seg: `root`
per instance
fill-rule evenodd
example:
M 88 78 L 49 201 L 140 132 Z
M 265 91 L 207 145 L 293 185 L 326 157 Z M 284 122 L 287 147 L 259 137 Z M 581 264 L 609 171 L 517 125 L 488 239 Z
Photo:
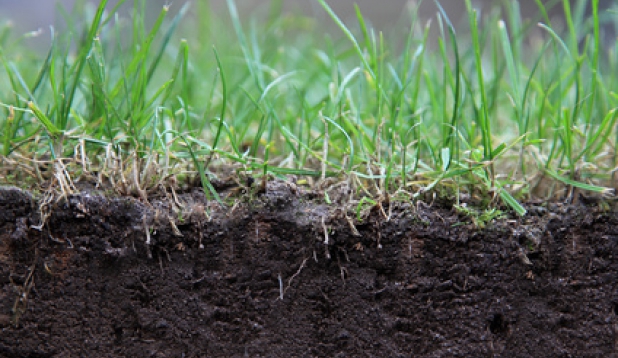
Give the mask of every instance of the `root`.
M 310 258 L 305 258 L 296 272 L 288 279 L 287 285 L 284 289 L 283 286 L 283 281 L 280 273 L 278 276 L 279 283 L 280 289 L 280 294 L 278 298 L 278 300 L 283 300 L 285 292 L 291 287 L 292 282 L 302 271 L 306 264 L 309 259 Z
M 20 286 L 14 283 L 10 276 L 9 279 L 13 285 L 18 289 L 18 295 L 12 308 L 13 316 L 13 322 L 16 328 L 18 327 L 20 318 L 26 311 L 28 303 L 29 298 L 29 294 L 31 290 L 34 285 L 34 274 L 36 267 L 36 263 L 38 259 L 38 248 L 35 251 L 34 261 L 30 269 L 28 276 L 22 285 Z
M 306 265 L 308 258 L 305 258 L 296 272 L 292 275 L 288 281 L 287 286 L 284 291 L 285 293 L 291 286 L 291 284 L 294 279 L 298 276 Z
M 329 244 L 329 240 L 328 229 L 325 223 L 325 219 L 326 218 L 322 217 L 321 222 L 324 233 L 325 239 L 324 238 L 325 251 L 325 255 L 327 259 L 330 259 L 331 257 L 328 248 Z
M 282 278 L 280 272 L 278 275 L 279 286 L 280 290 L 280 294 L 278 298 L 279 300 L 283 300 L 284 294 L 283 283 Z
M 346 282 L 346 278 L 348 275 L 348 269 L 341 265 L 341 261 L 339 255 L 337 255 L 337 263 L 340 270 L 340 275 L 344 285 L 345 287 Z M 347 261 L 348 262 L 349 262 L 349 258 L 346 251 L 344 249 L 343 251 L 344 255 Z
M 353 236 L 360 237 L 361 235 L 358 230 L 354 224 L 352 219 L 346 213 L 345 216 L 345 218 L 348 223 Z
M 37 230 L 41 232 L 52 212 L 51 207 L 52 202 L 54 202 L 54 195 L 52 190 L 47 190 L 43 195 L 43 196 L 39 202 L 39 208 L 40 221 L 39 225 L 31 225 L 31 228 Z
M 142 218 L 143 220 L 143 228 L 145 232 L 146 236 L 146 240 L 145 242 L 147 253 L 147 255 L 148 259 L 152 259 L 152 253 L 150 248 L 151 242 L 151 238 L 150 229 L 147 223 L 147 219 L 145 213 Z

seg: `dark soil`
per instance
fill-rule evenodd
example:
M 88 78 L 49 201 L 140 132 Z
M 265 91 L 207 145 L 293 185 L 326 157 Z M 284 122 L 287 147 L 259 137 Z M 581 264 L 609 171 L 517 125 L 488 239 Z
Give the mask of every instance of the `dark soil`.
M 107 198 L 92 191 L 64 198 L 35 199 L 19 189 L 0 190 L 0 356 L 7 357 L 618 357 L 618 215 L 614 212 L 601 211 L 597 206 L 527 205 L 530 212 L 526 218 L 507 217 L 494 221 L 481 230 L 450 207 L 423 204 L 385 203 L 364 212 L 360 222 L 350 210 L 356 232 L 341 207 L 319 203 L 320 194 L 275 180 L 269 183 L 265 192 L 248 201 L 239 194 L 236 207 L 222 207 L 206 200 L 200 190 L 143 202 L 132 198 Z

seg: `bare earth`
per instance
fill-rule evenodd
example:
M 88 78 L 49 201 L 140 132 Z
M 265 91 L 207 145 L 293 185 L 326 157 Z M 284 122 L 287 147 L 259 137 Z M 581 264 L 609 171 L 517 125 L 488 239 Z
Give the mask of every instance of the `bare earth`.
M 446 204 L 432 206 L 391 203 L 366 211 L 361 222 L 336 205 L 321 202 L 322 194 L 279 181 L 268 182 L 266 192 L 228 208 L 206 201 L 200 189 L 178 195 L 181 211 L 174 210 L 172 196 L 151 199 L 149 205 L 133 198 L 108 198 L 93 191 L 52 202 L 40 211 L 40 202 L 18 189 L 0 189 L 0 357 L 10 357 L 618 357 L 618 217 L 615 212 L 603 212 L 595 206 L 529 205 L 527 218 L 505 217 L 480 230 Z M 40 230 L 41 212 L 50 214 Z

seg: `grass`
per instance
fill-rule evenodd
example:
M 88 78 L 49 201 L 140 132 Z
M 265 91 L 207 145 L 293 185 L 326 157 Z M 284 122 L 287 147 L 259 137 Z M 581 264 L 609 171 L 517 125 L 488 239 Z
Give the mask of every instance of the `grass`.
M 429 192 L 451 195 L 456 202 L 464 195 L 477 197 L 483 205 L 506 205 L 522 216 L 527 212 L 520 203 L 532 198 L 574 199 L 577 193 L 595 192 L 611 196 L 616 185 L 618 96 L 612 84 L 618 83 L 616 41 L 602 38 L 601 23 L 618 23 L 616 11 L 599 12 L 598 1 L 592 1 L 592 16 L 585 15 L 585 2 L 552 1 L 565 12 L 564 24 L 553 23 L 540 0 L 538 19 L 523 20 L 516 0 L 480 16 L 467 0 L 467 18 L 450 20 L 442 9 L 432 22 L 420 22 L 412 2 L 405 20 L 386 35 L 371 28 L 357 7 L 357 23 L 343 23 L 324 0 L 317 0 L 339 32 L 324 33 L 322 24 L 313 19 L 281 13 L 281 2 L 272 1 L 269 14 L 241 20 L 233 0 L 228 0 L 229 18 L 212 14 L 206 1 L 183 7 L 172 17 L 164 7 L 153 21 L 146 18 L 146 1 L 135 0 L 130 15 L 118 15 L 118 6 L 105 12 L 106 0 L 97 9 L 78 8 L 79 15 L 65 15 L 67 19 L 90 19 L 85 22 L 69 21 L 68 30 L 55 34 L 47 54 L 34 53 L 11 35 L 9 26 L 0 30 L 0 61 L 4 70 L 0 75 L 0 182 L 35 187 L 47 182 L 65 195 L 78 190 L 80 181 L 89 181 L 124 194 L 148 198 L 149 193 L 162 187 L 176 187 L 197 176 L 210 197 L 222 201 L 210 182 L 226 168 L 260 179 L 298 175 L 300 184 L 315 185 L 332 177 L 349 182 L 360 206 L 386 199 L 417 200 Z M 452 21 L 467 21 L 470 33 L 457 32 Z

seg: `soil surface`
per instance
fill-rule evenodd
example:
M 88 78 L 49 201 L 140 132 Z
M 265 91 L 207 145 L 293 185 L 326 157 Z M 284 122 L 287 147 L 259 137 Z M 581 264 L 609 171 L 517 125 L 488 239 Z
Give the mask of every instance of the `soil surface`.
M 508 215 L 480 229 L 448 205 L 390 202 L 361 211 L 358 219 L 354 207 L 323 203 L 324 194 L 281 181 L 271 181 L 263 193 L 239 194 L 228 188 L 226 195 L 237 195 L 228 207 L 206 200 L 201 190 L 150 198 L 148 204 L 134 198 L 112 198 L 91 190 L 64 198 L 40 195 L 37 199 L 20 189 L 0 189 L 0 357 L 618 357 L 618 216 L 615 211 L 602 211 L 596 206 L 548 204 L 527 205 L 529 213 L 524 219 Z

